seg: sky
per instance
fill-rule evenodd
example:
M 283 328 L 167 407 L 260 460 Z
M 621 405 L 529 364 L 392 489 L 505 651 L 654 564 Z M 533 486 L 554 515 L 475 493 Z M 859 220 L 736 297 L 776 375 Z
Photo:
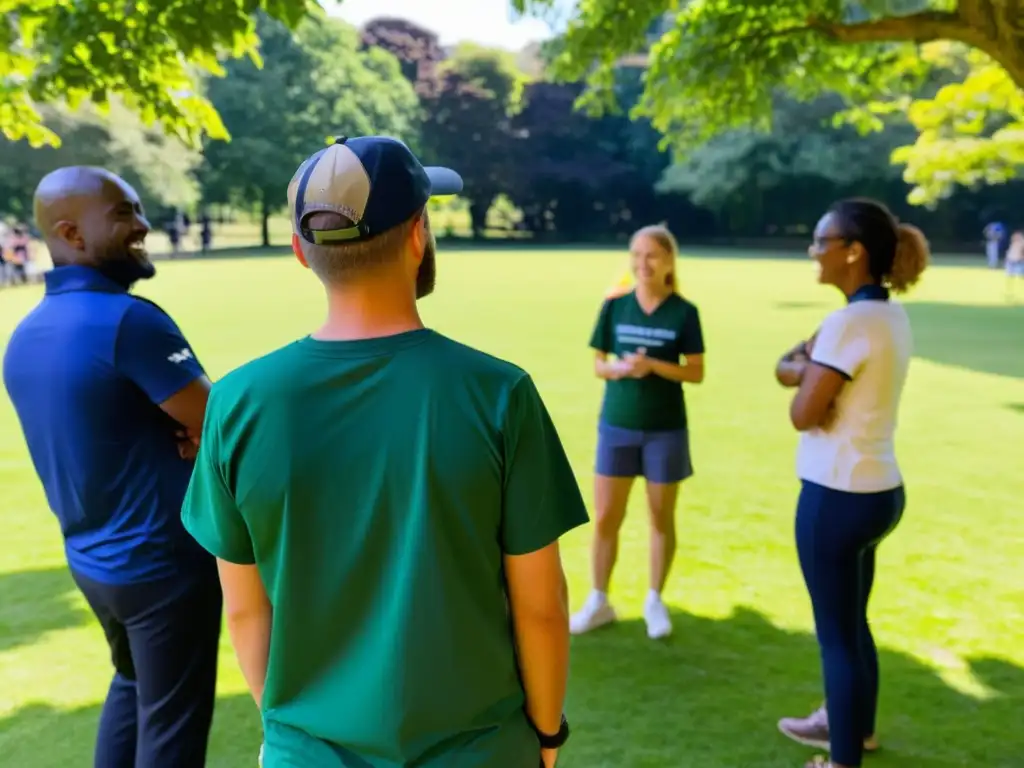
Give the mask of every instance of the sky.
M 512 22 L 508 0 L 343 0 L 339 5 L 325 4 L 331 14 L 339 16 L 355 26 L 359 26 L 376 17 L 387 16 L 404 18 L 437 32 L 442 46 L 467 40 L 489 46 L 517 50 L 528 43 L 550 37 L 550 31 L 545 22 L 535 19 Z

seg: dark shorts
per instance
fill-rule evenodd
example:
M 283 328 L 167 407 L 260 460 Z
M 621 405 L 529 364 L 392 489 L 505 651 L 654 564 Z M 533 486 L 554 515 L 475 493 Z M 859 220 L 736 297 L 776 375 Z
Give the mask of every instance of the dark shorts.
M 682 482 L 693 474 L 687 430 L 646 431 L 627 429 L 600 423 L 598 429 L 597 457 L 595 470 L 597 474 L 609 477 L 633 477 L 642 476 L 649 482 L 660 484 L 670 484 Z

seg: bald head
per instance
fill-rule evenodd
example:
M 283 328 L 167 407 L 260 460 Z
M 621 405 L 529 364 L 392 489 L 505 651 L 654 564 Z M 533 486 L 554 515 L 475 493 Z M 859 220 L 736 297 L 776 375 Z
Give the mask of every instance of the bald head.
M 102 168 L 86 166 L 73 166 L 60 168 L 44 176 L 37 186 L 34 197 L 34 214 L 37 226 L 46 237 L 60 220 L 68 218 L 77 218 L 84 204 L 102 198 L 108 186 L 121 189 L 137 197 L 131 187 L 118 176 Z
M 154 271 L 143 244 L 149 229 L 138 195 L 132 187 L 120 177 L 102 168 L 86 166 L 72 166 L 58 169 L 48 174 L 39 182 L 34 197 L 34 214 L 37 226 L 48 246 L 55 265 L 82 264 L 116 274 L 118 281 L 130 283 L 152 275 Z

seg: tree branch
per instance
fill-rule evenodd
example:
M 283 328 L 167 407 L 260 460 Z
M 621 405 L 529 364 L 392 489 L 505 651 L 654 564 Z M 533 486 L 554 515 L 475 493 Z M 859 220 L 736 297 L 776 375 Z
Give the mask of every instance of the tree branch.
M 956 41 L 969 45 L 986 53 L 1005 68 L 1017 84 L 1024 89 L 1024 57 L 1014 47 L 1001 44 L 999 38 L 975 23 L 962 10 L 957 12 L 928 11 L 904 16 L 890 17 L 857 24 L 843 24 L 819 18 L 808 19 L 808 26 L 824 35 L 842 43 L 898 42 L 902 41 L 920 44 L 940 40 Z M 971 0 L 961 0 L 962 6 L 968 5 Z
M 957 12 L 928 11 L 905 16 L 896 16 L 855 24 L 844 24 L 818 18 L 810 18 L 807 26 L 841 43 L 856 43 L 906 41 L 920 44 L 942 39 L 955 40 L 975 44 L 974 38 L 978 36 L 978 32 L 967 27 Z M 968 41 L 964 37 L 973 38 Z

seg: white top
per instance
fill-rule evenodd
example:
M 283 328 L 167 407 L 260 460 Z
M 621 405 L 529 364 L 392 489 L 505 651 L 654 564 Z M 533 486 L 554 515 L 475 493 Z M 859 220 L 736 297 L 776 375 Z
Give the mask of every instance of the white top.
M 801 434 L 797 457 L 797 470 L 800 478 L 836 490 L 859 493 L 870 493 L 894 489 L 903 483 L 895 452 L 894 439 L 899 405 L 913 349 L 912 332 L 908 316 L 902 305 L 893 301 L 857 300 L 827 316 L 813 344 L 812 360 L 838 372 L 848 379 L 836 401 L 836 419 L 827 430 L 815 428 Z

